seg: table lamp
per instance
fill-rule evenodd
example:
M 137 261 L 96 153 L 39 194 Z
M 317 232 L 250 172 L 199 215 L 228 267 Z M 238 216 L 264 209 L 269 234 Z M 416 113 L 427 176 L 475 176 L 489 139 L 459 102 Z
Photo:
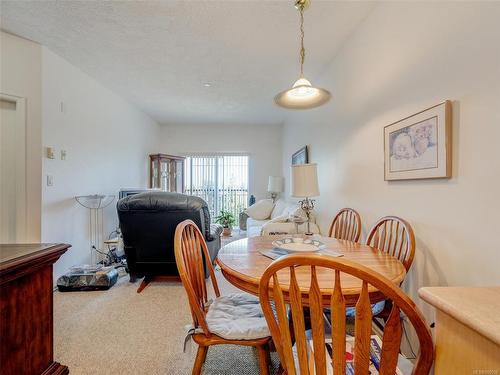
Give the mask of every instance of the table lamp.
M 306 235 L 310 235 L 314 234 L 310 230 L 310 216 L 311 212 L 314 208 L 314 201 L 309 198 L 320 195 L 318 186 L 317 171 L 317 164 L 300 164 L 291 166 L 291 196 L 298 198 L 305 198 L 299 202 L 302 210 L 306 213 L 307 219 L 307 230 Z
M 270 194 L 274 204 L 279 193 L 283 191 L 283 178 L 279 176 L 269 176 L 268 185 L 268 192 L 272 193 Z

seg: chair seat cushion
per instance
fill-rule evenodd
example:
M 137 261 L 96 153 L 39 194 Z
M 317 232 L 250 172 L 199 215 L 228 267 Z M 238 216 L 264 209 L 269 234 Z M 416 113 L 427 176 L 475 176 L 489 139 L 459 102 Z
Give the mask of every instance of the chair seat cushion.
M 385 301 L 381 301 L 379 302 L 371 305 L 372 310 L 372 314 L 373 316 L 377 315 L 381 312 L 382 312 L 385 306 Z M 350 318 L 354 318 L 355 316 L 356 311 L 355 307 L 350 307 L 346 308 L 346 317 Z
M 213 300 L 206 315 L 206 321 L 210 332 L 228 340 L 248 340 L 262 338 L 271 336 L 258 298 L 252 295 L 245 293 L 236 293 L 219 297 Z

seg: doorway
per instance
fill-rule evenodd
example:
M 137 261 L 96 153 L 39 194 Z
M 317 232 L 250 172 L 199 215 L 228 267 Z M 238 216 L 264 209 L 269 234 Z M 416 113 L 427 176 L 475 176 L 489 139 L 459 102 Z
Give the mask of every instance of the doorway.
M 12 243 L 21 242 L 25 239 L 27 231 L 26 160 L 26 99 L 0 93 L 0 208 L 0 243 Z

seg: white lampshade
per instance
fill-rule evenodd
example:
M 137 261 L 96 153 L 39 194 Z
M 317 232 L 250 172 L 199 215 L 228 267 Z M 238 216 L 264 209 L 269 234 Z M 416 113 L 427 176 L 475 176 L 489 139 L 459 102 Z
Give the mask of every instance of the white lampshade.
M 268 185 L 268 192 L 277 193 L 282 192 L 283 190 L 283 178 L 279 176 L 269 176 Z
M 301 164 L 299 165 L 292 165 L 291 170 L 291 192 L 293 197 L 302 198 L 318 196 L 320 195 L 319 191 L 317 175 L 317 164 Z
M 293 84 L 292 88 L 284 91 L 275 96 L 275 103 L 282 107 L 292 109 L 304 109 L 315 108 L 329 101 L 331 95 L 330 92 L 322 88 L 314 87 L 311 84 L 307 79 L 302 77 Z

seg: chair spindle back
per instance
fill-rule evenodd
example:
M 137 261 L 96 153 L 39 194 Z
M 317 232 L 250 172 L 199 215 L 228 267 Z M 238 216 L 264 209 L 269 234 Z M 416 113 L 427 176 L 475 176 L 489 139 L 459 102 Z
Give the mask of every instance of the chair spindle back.
M 332 366 L 334 375 L 346 375 L 346 321 L 345 317 L 346 303 L 342 292 L 341 277 L 342 272 L 360 279 L 361 291 L 356 306 L 354 348 L 354 362 L 355 374 L 369 374 L 372 322 L 370 292 L 377 290 L 393 301 L 392 311 L 385 327 L 382 343 L 381 360 L 379 374 L 384 375 L 395 375 L 402 334 L 401 311 L 405 314 L 415 329 L 420 343 L 420 350 L 414 366 L 413 374 L 428 374 L 433 361 L 433 344 L 430 332 L 421 314 L 411 299 L 389 280 L 382 275 L 360 264 L 343 259 L 329 258 L 317 254 L 309 255 L 294 254 L 285 256 L 273 262 L 267 269 L 261 279 L 259 291 L 261 304 L 282 364 L 288 375 L 305 374 L 327 375 L 327 366 Z M 327 361 L 324 327 L 323 308 L 331 308 L 332 322 L 332 362 Z M 314 368 L 313 373 L 308 356 L 308 347 L 305 329 L 303 307 L 309 305 L 311 319 Z M 310 267 L 311 280 L 309 290 L 300 290 L 296 275 L 298 266 Z M 332 270 L 331 288 L 324 290 L 320 289 L 317 278 L 317 268 L 327 268 Z M 298 362 L 297 369 L 292 348 L 292 335 L 295 339 Z M 286 303 L 290 306 L 293 325 L 289 324 Z M 270 300 L 274 299 L 274 313 Z
M 334 218 L 330 227 L 329 232 L 329 236 L 334 238 L 356 242 L 358 242 L 360 237 L 361 231 L 361 219 L 359 213 L 353 209 L 349 208 L 342 208 L 337 214 Z
M 206 262 L 210 275 L 216 298 L 220 296 L 220 294 L 206 243 L 202 234 L 194 222 L 190 220 L 185 220 L 177 225 L 174 241 L 175 257 L 180 277 L 187 294 L 195 327 L 201 327 L 206 335 L 210 334 L 205 318 L 207 310 L 208 297 L 204 269 L 204 264 Z
M 372 246 L 393 256 L 402 262 L 406 269 L 408 271 L 412 264 L 415 252 L 415 238 L 413 230 L 410 224 L 405 220 L 395 216 L 387 216 L 382 218 L 373 226 L 368 235 L 366 243 L 368 246 Z

